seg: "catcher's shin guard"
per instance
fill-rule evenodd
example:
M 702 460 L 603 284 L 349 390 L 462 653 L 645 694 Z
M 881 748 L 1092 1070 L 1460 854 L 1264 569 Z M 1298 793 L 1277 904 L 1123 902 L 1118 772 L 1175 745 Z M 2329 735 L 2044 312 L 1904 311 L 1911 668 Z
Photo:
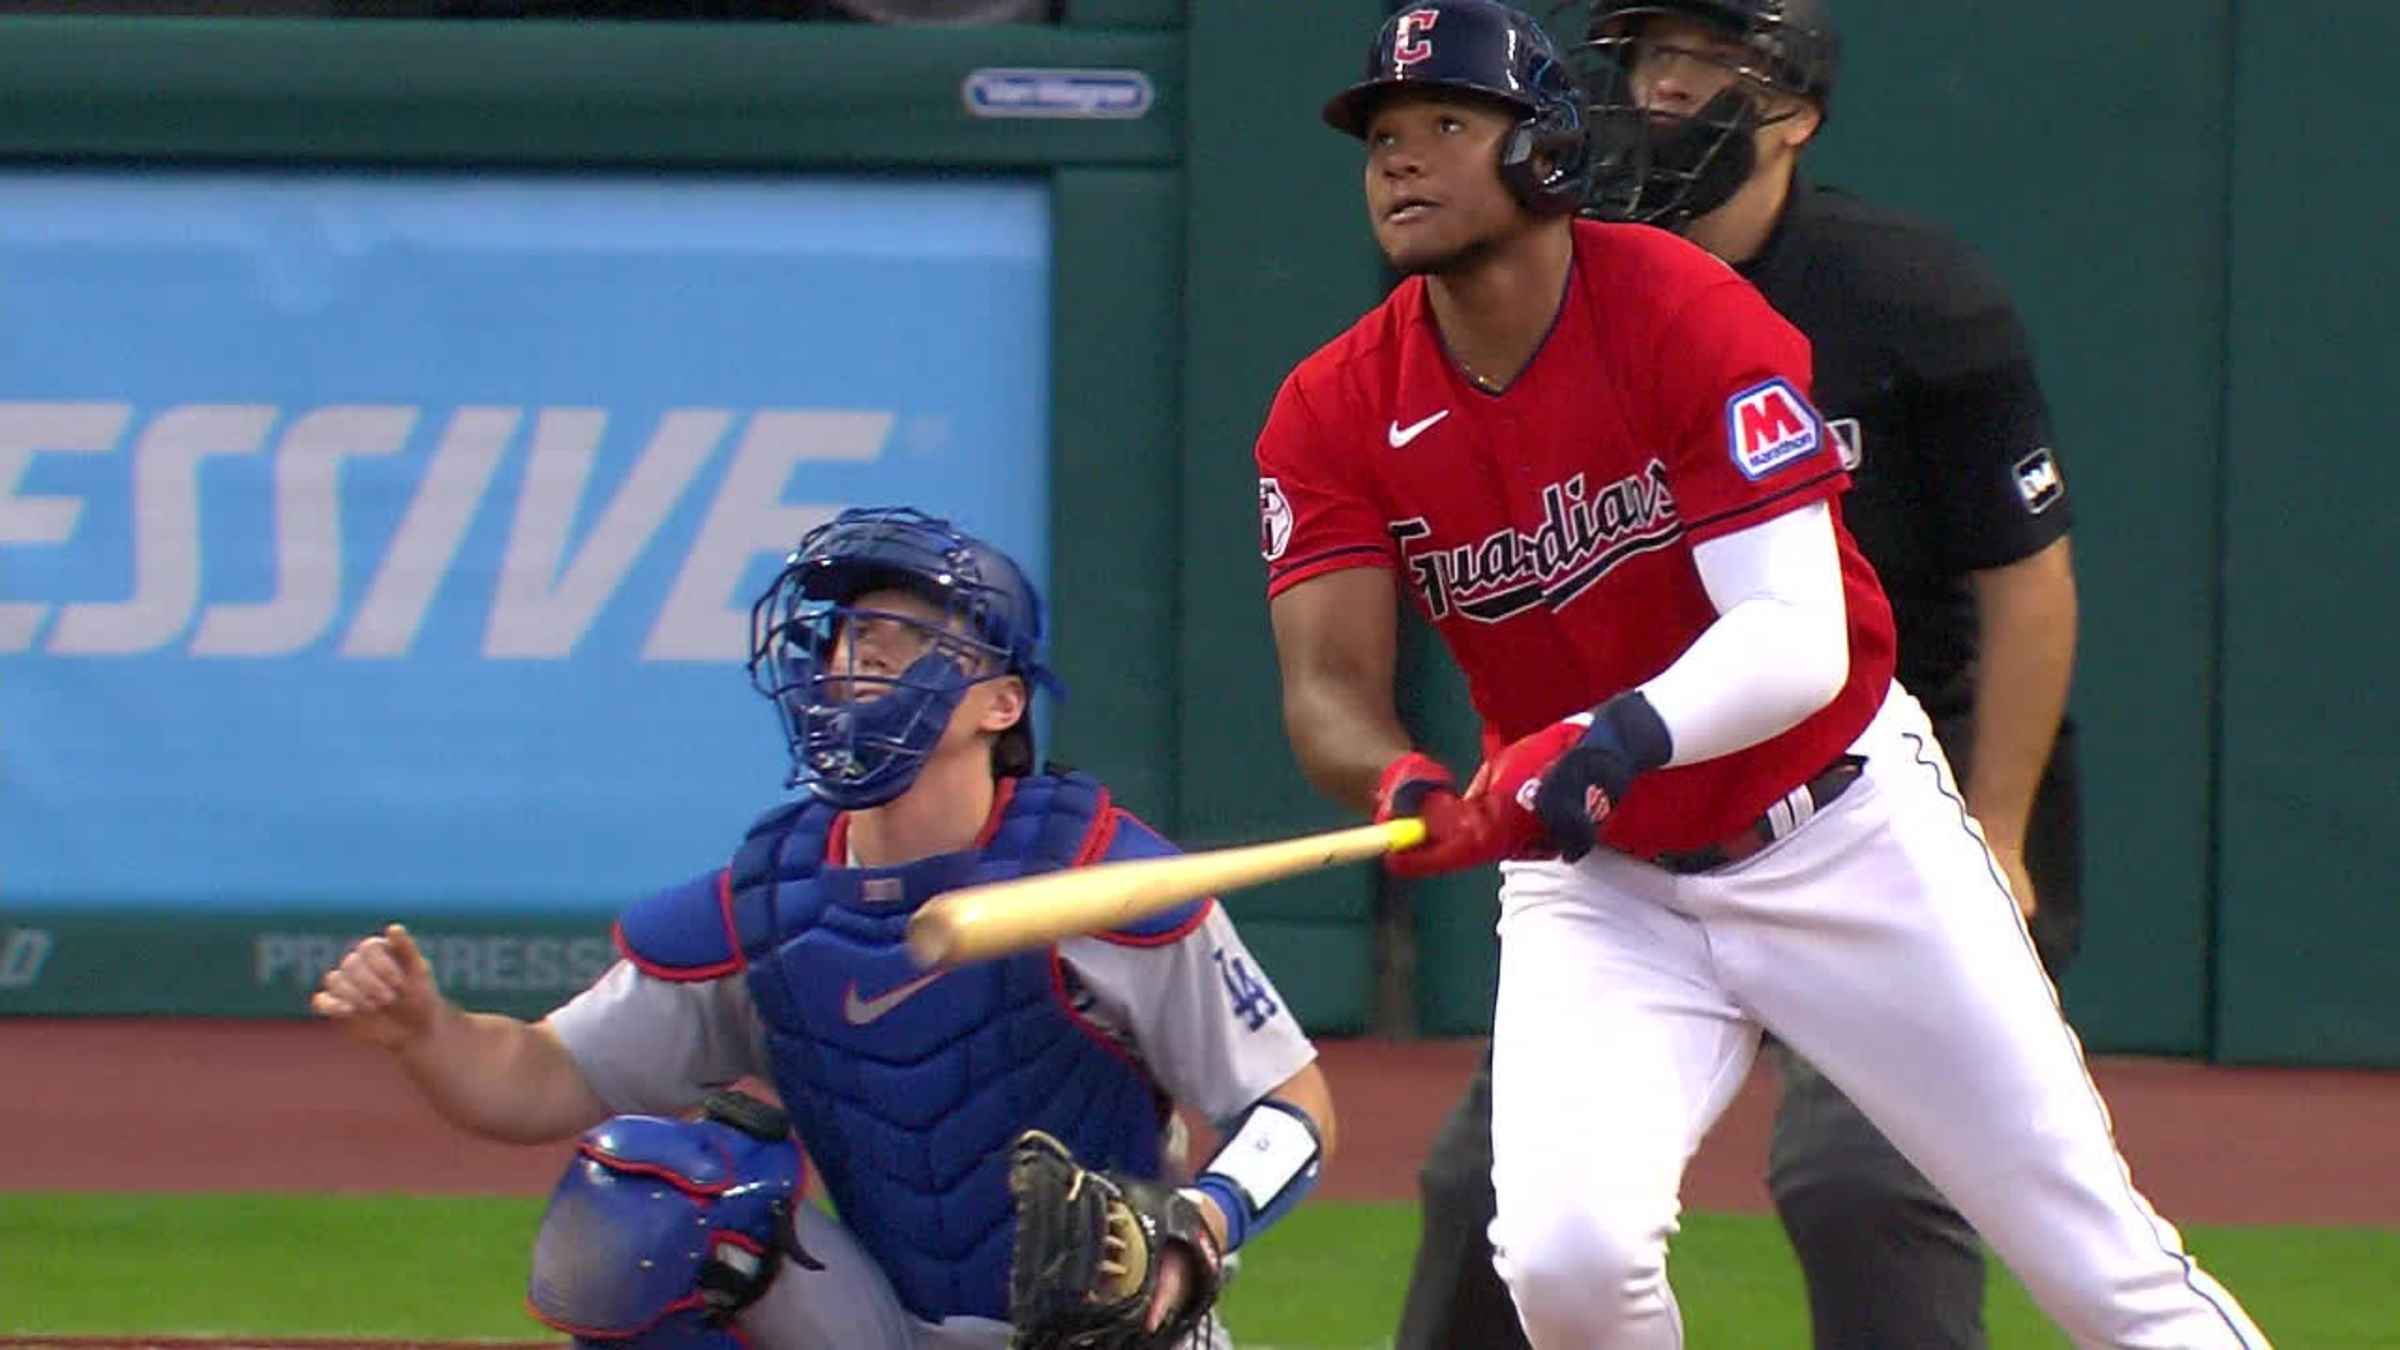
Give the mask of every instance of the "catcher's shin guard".
M 640 1115 L 615 1117 L 586 1133 L 550 1201 L 536 1243 L 527 1299 L 534 1317 L 588 1345 L 634 1350 L 737 1350 L 730 1320 L 764 1293 L 786 1255 L 813 1267 L 793 1236 L 790 1206 L 800 1183 L 800 1162 L 782 1111 L 730 1091 L 710 1098 L 704 1119 L 689 1121 Z

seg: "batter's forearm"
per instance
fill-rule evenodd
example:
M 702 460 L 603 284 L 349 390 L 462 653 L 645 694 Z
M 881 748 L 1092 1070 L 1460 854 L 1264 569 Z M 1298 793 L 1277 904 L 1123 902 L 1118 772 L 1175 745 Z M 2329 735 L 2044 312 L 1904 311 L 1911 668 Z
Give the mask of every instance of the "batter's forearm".
M 501 1015 L 468 1012 L 448 1005 L 427 1035 L 393 1051 L 399 1065 L 438 1114 L 464 1132 L 506 1143 L 540 1143 L 566 1138 L 608 1117 L 609 1110 L 590 1089 L 560 1040 L 546 1028 Z
M 1674 663 L 1640 688 L 1670 734 L 1673 765 L 1691 764 L 1738 752 L 1788 730 L 1831 702 L 1843 688 L 1849 672 L 1849 636 L 1841 568 L 1829 508 L 1817 503 L 1696 547 L 1693 560 L 1719 616 Z
M 1283 691 L 1282 707 L 1287 735 L 1303 773 L 1320 792 L 1347 807 L 1370 813 L 1375 809 L 1375 788 L 1384 768 L 1412 747 L 1397 714 L 1394 695 L 1397 659 L 1397 598 L 1391 574 L 1380 568 L 1360 566 L 1305 579 L 1275 597 L 1269 606 Z
M 1367 814 L 1374 812 L 1376 784 L 1385 766 L 1414 747 L 1394 713 L 1370 707 L 1366 700 L 1340 692 L 1304 687 L 1286 689 L 1284 710 L 1287 731 L 1303 773 L 1320 792 L 1340 804 Z
M 1670 732 L 1674 764 L 1694 763 L 1736 752 L 1785 732 L 1828 704 L 1840 691 L 1847 675 L 1848 647 L 1838 616 L 1812 613 L 1771 600 L 1755 600 L 1724 614 L 1670 668 L 1641 687 Z
M 1981 654 L 1972 719 L 1973 744 L 1966 791 L 1967 806 L 1996 848 L 2021 850 L 2032 803 L 2047 764 L 2069 697 L 2076 637 L 2077 606 L 2063 539 L 2031 560 L 1976 575 Z

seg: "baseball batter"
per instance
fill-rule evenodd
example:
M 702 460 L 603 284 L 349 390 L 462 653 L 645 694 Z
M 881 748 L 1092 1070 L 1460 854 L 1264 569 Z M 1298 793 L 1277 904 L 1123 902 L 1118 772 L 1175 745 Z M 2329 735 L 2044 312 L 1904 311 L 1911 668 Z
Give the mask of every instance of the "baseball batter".
M 1534 1347 L 1680 1346 L 1682 1325 L 1664 1272 L 1684 1164 L 1743 1079 L 1766 1028 L 1818 1066 L 1962 1209 L 2078 1345 L 2260 1348 L 2265 1338 L 2131 1186 L 2101 1105 L 1999 870 L 1916 701 L 1896 683 L 1890 607 L 1839 518 L 1848 475 L 1809 394 L 1808 344 L 1724 263 L 1652 227 L 1574 221 L 1591 159 L 1580 99 L 1548 38 L 1524 14 L 1486 0 L 1440 0 L 1395 14 L 1369 48 L 1366 78 L 1327 104 L 1326 121 L 1365 142 L 1365 200 L 1375 239 L 1404 281 L 1387 301 L 1291 373 L 1258 440 L 1262 534 L 1290 736 L 1311 778 L 1343 801 L 1427 820 L 1429 843 L 1391 860 L 1404 873 L 1503 863 L 1493 1108 L 1496 1260 Z M 1485 724 L 1486 761 L 1467 787 L 1411 745 L 1394 709 L 1395 606 L 1401 590 L 1444 638 Z
M 1898 679 L 1921 701 L 2054 979 L 2075 948 L 2080 923 L 2078 786 L 2072 727 L 2062 721 L 2074 661 L 2076 593 L 2068 539 L 2072 510 L 2026 330 L 1992 272 L 1937 225 L 1804 180 L 1798 159 L 1823 134 L 1838 77 L 1841 43 L 1828 0 L 1573 0 L 1586 41 L 1567 53 L 1581 68 L 1599 155 L 1586 213 L 1670 227 L 1734 266 L 1813 346 L 1814 397 L 1851 473 L 1842 517 L 1885 588 L 1895 617 Z M 1819 1350 L 1982 1350 L 1986 1264 L 1971 1226 L 1814 1066 L 1769 1043 L 1783 1088 L 1769 1152 L 1769 1187 L 1804 1276 Z M 1523 1346 L 1513 1307 L 1492 1265 L 1489 1056 L 1443 1127 L 1421 1174 L 1423 1227 L 1396 1350 Z
M 755 822 L 730 863 L 629 907 L 616 928 L 624 960 L 537 1025 L 451 1006 L 403 928 L 360 943 L 324 980 L 313 1009 L 394 1056 L 440 1114 L 469 1133 L 524 1143 L 583 1136 L 537 1240 L 530 1297 L 537 1316 L 586 1343 L 660 1350 L 872 1350 L 1063 1345 L 1068 1333 L 1102 1333 L 1081 1344 L 1137 1348 L 1228 1344 L 1207 1318 L 1224 1256 L 1300 1202 L 1332 1143 L 1333 1107 L 1311 1046 L 1219 907 L 1204 900 L 1121 930 L 947 972 L 918 972 L 902 946 L 907 918 L 934 893 L 1044 870 L 1174 851 L 1087 776 L 1033 769 L 1029 694 L 1052 678 L 1040 662 L 1041 601 L 1014 561 L 946 522 L 904 509 L 851 510 L 808 536 L 754 611 L 753 677 L 782 715 L 803 796 Z M 1184 1190 L 1150 1183 L 1186 1174 L 1170 1150 L 1170 1099 L 1219 1122 L 1227 1144 Z M 775 1083 L 789 1119 L 709 1094 L 749 1076 Z M 842 1217 L 796 1202 L 801 1167 L 787 1134 L 796 1133 Z

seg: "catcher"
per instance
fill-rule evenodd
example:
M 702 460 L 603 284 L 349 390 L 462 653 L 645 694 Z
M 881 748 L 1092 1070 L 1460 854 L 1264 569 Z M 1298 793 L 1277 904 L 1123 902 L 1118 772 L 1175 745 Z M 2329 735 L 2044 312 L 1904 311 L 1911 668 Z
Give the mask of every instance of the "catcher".
M 807 536 L 754 610 L 751 674 L 780 713 L 802 794 L 752 824 L 729 864 L 630 906 L 616 928 L 623 961 L 538 1024 L 464 1011 L 443 998 L 425 958 L 398 924 L 359 944 L 323 979 L 313 1010 L 390 1054 L 445 1119 L 472 1134 L 526 1143 L 581 1137 L 537 1237 L 529 1296 L 535 1315 L 583 1343 L 646 1350 L 1124 1350 L 1227 1346 L 1210 1313 L 1230 1254 L 1301 1201 L 1333 1143 L 1333 1107 L 1313 1049 L 1219 907 L 1206 900 L 1131 927 L 945 973 L 915 971 L 901 945 L 906 919 L 925 898 L 966 884 L 1099 861 L 1161 855 L 1173 848 L 1083 775 L 1034 769 L 1029 696 L 1053 680 L 1040 661 L 1041 601 L 1013 560 L 946 522 L 905 509 L 850 510 Z M 1227 1142 L 1185 1186 L 1170 1138 L 1174 1100 L 1215 1121 Z M 841 1219 L 805 1204 L 798 1136 Z M 719 1090 L 749 1076 L 775 1083 L 783 1109 Z

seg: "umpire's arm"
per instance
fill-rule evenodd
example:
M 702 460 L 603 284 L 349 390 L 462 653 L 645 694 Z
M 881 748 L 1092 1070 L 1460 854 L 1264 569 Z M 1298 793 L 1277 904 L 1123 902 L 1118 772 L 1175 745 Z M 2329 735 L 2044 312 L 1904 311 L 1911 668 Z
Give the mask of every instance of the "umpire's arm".
M 1965 791 L 1968 808 L 1984 829 L 1989 845 L 2007 870 L 2021 908 L 2030 917 L 2038 903 L 2022 860 L 2031 805 L 2052 751 L 2068 699 L 2076 644 L 2078 600 L 2068 537 L 2062 535 L 2027 558 L 1971 573 L 1979 620 L 1979 669 L 1974 697 L 1972 751 Z

